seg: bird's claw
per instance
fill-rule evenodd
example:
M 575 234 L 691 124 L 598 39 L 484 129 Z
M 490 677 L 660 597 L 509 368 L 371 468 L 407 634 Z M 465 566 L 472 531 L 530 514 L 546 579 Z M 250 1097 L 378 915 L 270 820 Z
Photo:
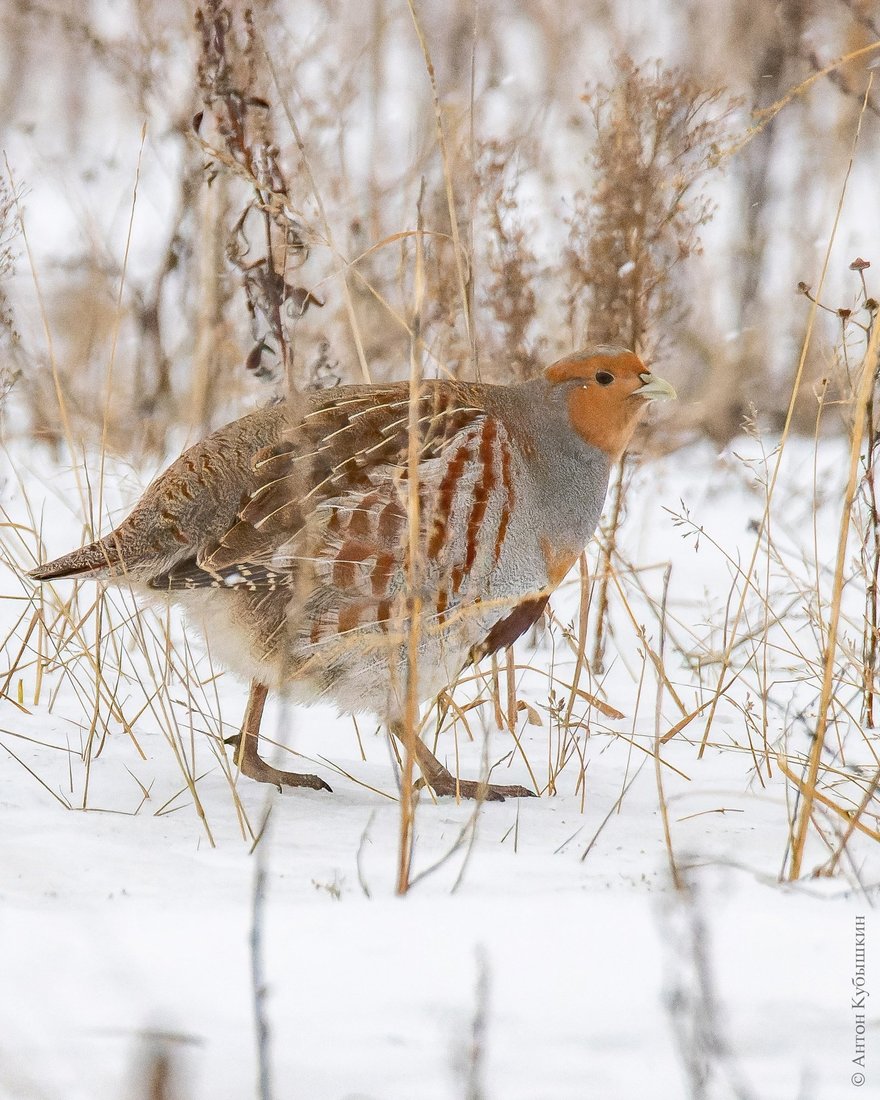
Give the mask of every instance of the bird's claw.
M 508 798 L 536 797 L 535 793 L 528 788 L 518 785 L 502 785 L 470 780 L 458 780 L 450 773 L 433 777 L 430 781 L 420 778 L 414 785 L 417 791 L 429 786 L 437 796 L 454 796 L 459 798 L 495 802 L 501 802 Z
M 241 773 L 258 782 L 270 783 L 278 788 L 280 794 L 284 787 L 298 787 L 315 790 L 321 790 L 332 793 L 332 789 L 327 782 L 315 774 L 283 771 L 268 764 L 256 755 L 238 755 L 243 736 L 239 733 L 224 740 L 224 744 L 232 746 L 235 750 L 233 758 L 238 765 Z

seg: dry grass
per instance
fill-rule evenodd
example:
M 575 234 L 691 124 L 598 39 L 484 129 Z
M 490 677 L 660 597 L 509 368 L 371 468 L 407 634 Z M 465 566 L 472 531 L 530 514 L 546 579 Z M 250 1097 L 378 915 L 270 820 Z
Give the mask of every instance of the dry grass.
M 590 338 L 631 344 L 715 379 L 732 365 L 720 337 L 693 354 L 695 334 L 723 332 L 742 287 L 698 288 L 686 270 L 709 210 L 700 182 L 720 157 L 734 178 L 747 150 L 804 105 L 807 90 L 852 124 L 851 97 L 822 82 L 842 61 L 791 83 L 741 143 L 720 144 L 718 79 L 619 60 L 610 78 L 585 92 L 567 29 L 527 4 L 531 32 L 547 64 L 537 89 L 504 88 L 505 26 L 484 12 L 477 28 L 462 15 L 467 51 L 416 4 L 397 11 L 380 3 L 368 32 L 350 15 L 333 35 L 321 19 L 296 39 L 272 4 L 245 11 L 215 0 L 202 6 L 189 57 L 181 59 L 165 36 L 110 43 L 64 8 L 18 3 L 16 27 L 41 19 L 72 57 L 83 49 L 113 77 L 119 53 L 140 51 L 139 80 L 125 88 L 146 115 L 162 84 L 149 73 L 186 74 L 185 91 L 165 106 L 177 159 L 161 244 L 151 269 L 132 255 L 141 207 L 137 140 L 126 165 L 125 232 L 112 248 L 92 224 L 78 274 L 27 248 L 32 286 L 6 298 L 7 226 L 15 222 L 17 175 L 0 194 L 0 331 L 23 374 L 8 401 L 78 474 L 76 515 L 85 532 L 106 526 L 120 464 L 103 456 L 165 453 L 245 404 L 302 386 L 404 375 L 481 373 L 492 382 L 531 375 L 539 363 Z M 820 548 L 791 540 L 778 480 L 785 450 L 772 448 L 747 471 L 762 492 L 762 516 L 745 564 L 683 507 L 673 519 L 703 553 L 728 554 L 730 585 L 705 628 L 666 600 L 665 561 L 638 566 L 627 559 L 623 470 L 599 542 L 599 584 L 581 563 L 575 621 L 547 621 L 546 699 L 520 698 L 522 677 L 538 663 L 526 646 L 468 674 L 421 722 L 410 713 L 407 734 L 470 740 L 492 726 L 541 793 L 574 792 L 586 805 L 591 736 L 607 734 L 629 742 L 633 757 L 655 762 L 672 867 L 678 866 L 663 777 L 684 774 L 678 743 L 692 744 L 694 760 L 708 748 L 739 755 L 759 785 L 783 770 L 791 797 L 787 876 L 803 874 L 808 835 L 828 848 L 825 871 L 839 873 L 854 833 L 877 837 L 878 756 L 873 732 L 878 629 L 874 398 L 876 342 L 865 268 L 859 269 L 863 328 L 834 308 L 835 330 L 816 328 L 817 307 L 848 265 L 831 262 L 831 246 L 806 322 L 794 297 L 759 317 L 764 358 L 751 377 L 761 419 L 784 424 L 784 445 L 804 403 L 811 407 L 816 468 L 835 434 L 848 433 L 850 464 L 834 568 Z M 21 716 L 43 705 L 74 719 L 67 790 L 51 792 L 65 808 L 93 807 L 91 773 L 109 738 L 128 737 L 133 762 L 145 758 L 138 731 L 147 720 L 160 732 L 180 771 L 180 790 L 154 808 L 149 784 L 132 777 L 130 812 L 170 813 L 189 803 L 212 843 L 211 808 L 200 796 L 205 771 L 220 768 L 247 844 L 263 835 L 242 804 L 222 739 L 234 726 L 223 718 L 211 656 L 193 653 L 175 618 L 137 610 L 125 590 L 99 595 L 88 585 L 29 587 L 19 571 L 41 558 L 44 488 L 21 480 L 17 515 L 3 518 L 2 553 L 16 610 L 4 644 L 3 695 Z M 636 686 L 628 726 L 604 694 L 601 669 L 611 644 Z M 411 752 L 403 763 L 398 889 L 412 886 Z M 805 331 L 796 373 L 777 333 L 791 314 Z M 809 364 L 836 357 L 838 368 L 816 402 L 807 384 Z M 340 51 L 372 76 L 370 110 L 357 83 L 337 74 Z M 404 120 L 389 134 L 389 114 L 403 71 L 413 80 Z M 791 661 L 797 666 L 797 713 L 773 676 Z M 739 427 L 742 392 L 722 387 L 731 421 L 714 439 Z M 789 283 L 810 270 L 809 249 L 797 234 Z M 845 54 L 851 83 L 875 47 L 869 43 Z M 799 38 L 776 70 L 781 81 L 805 60 Z M 738 714 L 742 731 L 734 737 L 716 721 L 719 706 Z M 540 760 L 523 734 L 540 724 L 547 735 Z M 759 275 L 779 241 L 764 224 Z M 452 847 L 466 859 L 476 815 Z M 856 173 L 873 165 L 864 143 L 852 156 Z M 639 710 L 650 697 L 657 701 L 649 735 Z M 835 147 L 833 178 L 841 178 L 849 156 Z M 43 217 L 31 204 L 20 219 L 26 231 Z M 414 121 L 412 155 L 395 160 Z M 669 441 L 700 421 L 687 419 L 668 430 Z M 157 125 L 149 123 L 143 156 L 149 161 Z M 15 733 L 4 732 L 3 747 L 15 758 Z M 824 508 L 816 482 L 812 524 Z M 159 9 L 137 6 L 148 27 Z M 618 810 L 631 786 L 630 772 L 622 780 Z M 8 300 L 28 322 L 14 325 Z M 863 88 L 865 127 L 874 119 Z M 723 233 L 742 231 L 727 217 Z M 83 438 L 94 448 L 80 461 Z

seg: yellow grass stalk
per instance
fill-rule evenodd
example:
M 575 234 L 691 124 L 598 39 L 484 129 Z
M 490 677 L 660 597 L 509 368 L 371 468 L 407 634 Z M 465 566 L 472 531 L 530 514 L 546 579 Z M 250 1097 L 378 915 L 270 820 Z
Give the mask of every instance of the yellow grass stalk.
M 847 53 L 837 58 L 796 85 L 777 101 L 762 110 L 755 112 L 758 118 L 757 122 L 747 130 L 743 138 L 732 146 L 720 149 L 717 155 L 719 161 L 738 153 L 767 127 L 779 113 L 793 101 L 808 92 L 816 82 L 856 60 L 880 50 L 880 40 Z
M 814 803 L 817 799 L 827 802 L 819 797 L 816 786 L 820 762 L 829 720 L 829 713 L 834 687 L 834 670 L 851 513 L 858 485 L 862 443 L 865 433 L 867 408 L 874 387 L 880 353 L 880 325 L 874 325 L 862 365 L 862 372 L 856 396 L 854 422 L 850 451 L 849 471 L 841 515 L 836 565 L 834 576 L 817 725 L 809 757 L 806 775 L 802 784 L 798 783 L 803 795 L 799 816 L 792 843 L 792 856 L 789 877 L 792 881 L 800 876 L 804 850 Z
M 397 894 L 404 895 L 408 892 L 411 867 L 415 808 L 413 792 L 413 769 L 415 754 L 415 739 L 418 735 L 418 656 L 421 612 L 420 583 L 420 541 L 419 470 L 420 443 L 419 436 L 419 404 L 421 376 L 418 348 L 421 314 L 425 286 L 423 241 L 420 235 L 416 239 L 414 301 L 410 358 L 408 448 L 408 496 L 407 505 L 409 529 L 408 562 L 408 592 L 407 607 L 401 611 L 409 617 L 409 633 L 407 643 L 407 678 L 403 727 L 404 751 L 401 785 Z M 420 195 L 418 217 L 420 229 L 422 222 L 422 208 Z
M 836 803 L 826 795 L 815 789 L 815 779 L 812 784 L 808 786 L 808 781 L 799 777 L 786 765 L 784 755 L 780 753 L 777 757 L 777 765 L 786 778 L 801 791 L 804 797 L 804 805 L 809 796 L 811 803 L 817 802 L 832 810 L 847 822 L 850 830 L 856 829 L 876 841 L 880 842 L 880 832 L 869 827 L 860 820 L 860 815 L 864 808 L 865 803 L 855 812 L 850 811 Z M 797 875 L 791 874 L 788 878 L 795 879 Z

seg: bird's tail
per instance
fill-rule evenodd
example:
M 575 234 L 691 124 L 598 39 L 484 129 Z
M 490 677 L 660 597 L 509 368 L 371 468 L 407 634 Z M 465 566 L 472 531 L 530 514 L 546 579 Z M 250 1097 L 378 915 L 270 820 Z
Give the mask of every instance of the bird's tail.
M 119 553 L 115 545 L 105 538 L 80 548 L 29 571 L 28 575 L 32 578 L 40 581 L 94 575 L 109 571 L 120 564 Z

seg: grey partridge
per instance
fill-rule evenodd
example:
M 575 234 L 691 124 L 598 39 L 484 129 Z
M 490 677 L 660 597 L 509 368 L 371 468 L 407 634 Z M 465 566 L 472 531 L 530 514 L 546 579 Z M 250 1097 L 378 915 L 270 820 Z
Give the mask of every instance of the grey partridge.
M 82 577 L 128 583 L 137 591 L 169 595 L 205 633 L 221 662 L 251 681 L 250 697 L 235 755 L 242 773 L 260 781 L 330 790 L 320 777 L 276 770 L 257 752 L 260 723 L 268 690 L 283 689 L 296 701 L 330 700 L 343 712 L 373 712 L 401 738 L 407 697 L 426 701 L 455 680 L 465 663 L 510 644 L 539 619 L 552 590 L 561 582 L 591 537 L 600 516 L 612 463 L 623 453 L 650 400 L 676 396 L 670 384 L 651 374 L 635 354 L 619 347 L 594 345 L 557 362 L 535 380 L 504 386 L 441 380 L 423 381 L 412 394 L 408 383 L 344 386 L 303 395 L 300 401 L 267 407 L 225 426 L 188 450 L 152 483 L 127 519 L 103 538 L 31 571 L 36 580 Z M 495 799 L 532 794 L 525 788 L 456 780 L 419 739 L 414 753 L 425 780 L 438 793 Z

